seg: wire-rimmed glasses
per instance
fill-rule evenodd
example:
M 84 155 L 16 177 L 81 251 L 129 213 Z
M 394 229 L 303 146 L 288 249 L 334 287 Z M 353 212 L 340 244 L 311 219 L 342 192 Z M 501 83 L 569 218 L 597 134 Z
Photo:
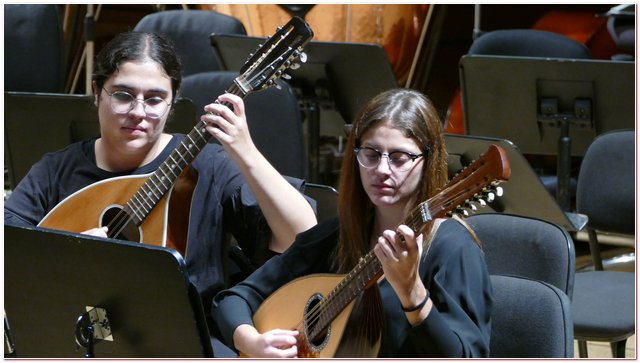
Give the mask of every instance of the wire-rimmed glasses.
M 136 98 L 128 92 L 120 91 L 116 91 L 111 93 L 105 89 L 104 90 L 110 97 L 110 106 L 114 113 L 119 114 L 127 114 L 134 108 L 137 102 L 142 102 L 144 111 L 147 117 L 153 119 L 159 119 L 166 113 L 169 108 L 170 104 L 160 97 L 156 96 L 141 100 Z
M 355 147 L 354 151 L 359 164 L 365 168 L 373 168 L 378 166 L 383 156 L 387 158 L 390 169 L 396 171 L 407 171 L 412 167 L 416 159 L 423 156 L 423 154 L 418 154 L 418 155 L 402 151 L 394 151 L 390 153 L 383 153 L 370 147 Z

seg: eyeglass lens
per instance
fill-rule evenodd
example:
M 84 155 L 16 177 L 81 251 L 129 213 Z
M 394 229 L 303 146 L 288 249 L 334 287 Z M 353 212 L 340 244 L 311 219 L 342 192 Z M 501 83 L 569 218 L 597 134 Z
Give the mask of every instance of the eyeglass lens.
M 387 157 L 390 168 L 400 171 L 407 171 L 413 164 L 414 158 L 408 153 L 401 151 L 395 151 L 388 154 L 384 154 L 372 148 L 365 147 L 357 149 L 356 154 L 358 162 L 365 168 L 372 168 L 378 166 L 383 156 Z
M 113 112 L 120 114 L 125 114 L 131 111 L 135 106 L 137 102 L 143 102 L 143 107 L 147 117 L 156 119 L 162 117 L 166 112 L 169 106 L 168 103 L 159 97 L 154 97 L 148 98 L 142 101 L 137 99 L 127 92 L 117 91 L 110 94 L 110 102 Z

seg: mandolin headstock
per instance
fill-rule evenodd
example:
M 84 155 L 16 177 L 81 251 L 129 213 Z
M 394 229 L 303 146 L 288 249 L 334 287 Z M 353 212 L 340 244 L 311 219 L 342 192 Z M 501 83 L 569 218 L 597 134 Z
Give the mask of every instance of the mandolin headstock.
M 419 205 L 412 214 L 411 220 L 420 220 L 421 224 L 433 219 L 447 216 L 456 213 L 469 214 L 469 210 L 473 211 L 477 209 L 476 204 L 485 204 L 502 195 L 501 183 L 509 180 L 511 171 L 509 161 L 505 150 L 496 145 L 491 145 L 481 157 L 463 169 L 450 180 L 438 193 Z
M 299 62 L 304 63 L 306 60 L 306 56 L 303 52 L 303 48 L 313 36 L 313 31 L 305 21 L 298 17 L 293 17 L 289 22 L 277 29 L 276 33 L 266 40 L 264 44 L 260 45 L 256 52 L 251 55 L 240 70 L 240 74 L 236 79 L 236 83 L 245 95 L 274 85 L 275 80 L 280 77 L 289 78 L 284 72 L 289 69 L 295 69 L 300 66 Z

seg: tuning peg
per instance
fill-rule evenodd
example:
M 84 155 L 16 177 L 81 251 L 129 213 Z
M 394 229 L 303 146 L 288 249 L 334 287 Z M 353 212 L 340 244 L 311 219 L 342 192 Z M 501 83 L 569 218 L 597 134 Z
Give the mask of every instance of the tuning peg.
M 494 201 L 496 196 L 495 195 L 493 192 L 489 192 L 488 194 L 487 192 L 487 202 L 491 203 L 492 202 Z
M 499 186 L 495 188 L 496 194 L 496 195 L 500 197 L 503 196 L 504 192 L 502 187 Z
M 485 200 L 481 198 L 477 198 L 476 200 L 480 205 L 484 207 L 484 206 L 488 205 L 487 204 Z
M 300 64 L 298 63 L 291 63 L 290 68 L 293 70 L 299 69 L 300 68 Z
M 282 73 L 281 77 L 287 80 L 291 80 L 292 77 L 288 74 L 286 73 Z
M 298 59 L 299 59 L 301 63 L 306 63 L 306 62 L 308 58 L 307 54 L 304 52 L 300 52 L 299 57 L 298 55 Z

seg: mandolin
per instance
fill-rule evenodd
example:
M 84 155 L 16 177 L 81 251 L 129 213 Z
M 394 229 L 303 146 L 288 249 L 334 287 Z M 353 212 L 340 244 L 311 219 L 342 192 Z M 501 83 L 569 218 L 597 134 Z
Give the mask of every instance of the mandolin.
M 107 179 L 90 185 L 70 195 L 53 208 L 37 226 L 79 233 L 99 226 L 109 226 L 108 237 L 173 248 L 186 257 L 186 246 L 189 210 L 195 182 L 188 172 L 190 164 L 213 137 L 205 130 L 206 124 L 200 120 L 155 172 L 149 174 L 126 176 Z M 304 62 L 306 57 L 302 51 L 304 47 L 313 36 L 313 31 L 302 18 L 295 17 L 281 27 L 247 60 L 227 92 L 243 97 L 250 93 L 275 85 L 275 80 L 283 75 L 285 70 L 298 68 L 298 61 Z
M 366 289 L 374 285 L 383 273 L 382 266 L 372 250 L 359 260 L 361 261 L 347 275 L 325 274 L 314 274 L 296 279 L 281 287 L 266 299 L 253 316 L 255 327 L 261 333 L 279 328 L 298 330 L 300 334 L 297 343 L 299 358 L 333 358 L 337 350 L 350 356 L 354 352 L 362 352 L 362 342 L 357 342 L 351 347 L 342 345 L 344 340 L 348 346 L 354 342 L 346 338 L 345 327 L 353 309 L 356 298 Z M 485 198 L 490 200 L 500 193 L 499 183 L 509 180 L 510 174 L 510 166 L 506 152 L 498 145 L 491 145 L 481 157 L 454 176 L 443 189 L 417 206 L 402 222 L 418 233 L 422 233 L 426 223 L 436 218 L 444 217 L 454 212 L 466 211 L 474 202 L 484 203 Z M 378 346 L 374 344 L 367 353 L 368 358 L 377 356 Z

